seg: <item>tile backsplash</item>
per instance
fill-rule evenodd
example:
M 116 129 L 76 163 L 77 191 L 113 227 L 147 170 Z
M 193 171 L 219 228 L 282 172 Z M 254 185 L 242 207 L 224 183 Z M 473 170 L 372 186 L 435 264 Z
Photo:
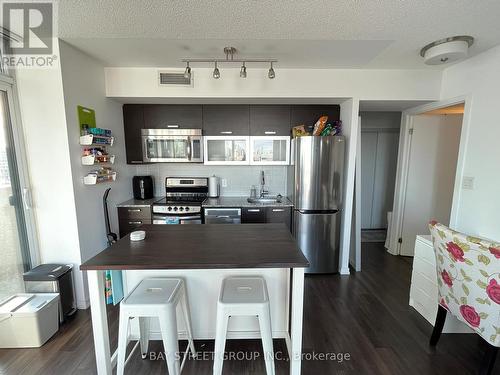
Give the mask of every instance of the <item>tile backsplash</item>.
M 155 196 L 163 196 L 165 193 L 165 177 L 208 177 L 214 175 L 227 180 L 227 186 L 223 188 L 221 180 L 221 196 L 249 196 L 251 185 L 256 185 L 258 191 L 260 183 L 260 172 L 264 170 L 266 185 L 269 190 L 271 195 L 281 194 L 286 196 L 287 170 L 287 166 L 218 166 L 198 164 L 179 164 L 159 164 L 141 165 L 135 166 L 136 170 L 136 175 L 152 175 L 155 182 Z

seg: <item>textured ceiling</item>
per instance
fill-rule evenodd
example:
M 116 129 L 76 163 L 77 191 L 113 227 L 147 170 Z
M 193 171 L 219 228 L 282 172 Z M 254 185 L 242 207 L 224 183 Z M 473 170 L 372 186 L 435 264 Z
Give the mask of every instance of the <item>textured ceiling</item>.
M 420 48 L 429 42 L 452 35 L 469 34 L 477 39 L 470 51 L 472 55 L 500 44 L 500 0 L 415 0 L 411 1 L 391 0 L 308 0 L 181 0 L 60 0 L 58 15 L 58 30 L 61 38 L 112 66 L 169 66 L 186 56 L 211 57 L 221 54 L 224 45 L 231 44 L 241 51 L 241 57 L 278 57 L 282 67 L 339 67 L 374 68 L 424 68 L 423 62 L 418 54 Z

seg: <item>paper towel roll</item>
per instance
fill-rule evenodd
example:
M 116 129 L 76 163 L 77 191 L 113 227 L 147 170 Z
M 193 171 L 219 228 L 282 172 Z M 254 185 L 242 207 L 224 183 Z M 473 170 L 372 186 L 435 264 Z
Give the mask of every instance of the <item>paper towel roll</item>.
M 219 196 L 219 177 L 218 177 L 214 175 L 214 176 L 209 177 L 208 186 L 208 196 L 212 198 L 220 197 Z

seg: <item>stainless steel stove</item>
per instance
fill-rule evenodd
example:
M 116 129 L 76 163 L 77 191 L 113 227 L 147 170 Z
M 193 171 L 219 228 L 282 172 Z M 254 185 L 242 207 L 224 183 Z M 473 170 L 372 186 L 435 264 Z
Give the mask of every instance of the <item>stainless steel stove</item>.
M 166 197 L 163 199 L 154 203 L 152 208 L 153 214 L 153 224 L 202 224 L 202 202 L 208 197 L 208 178 L 167 177 L 165 181 Z

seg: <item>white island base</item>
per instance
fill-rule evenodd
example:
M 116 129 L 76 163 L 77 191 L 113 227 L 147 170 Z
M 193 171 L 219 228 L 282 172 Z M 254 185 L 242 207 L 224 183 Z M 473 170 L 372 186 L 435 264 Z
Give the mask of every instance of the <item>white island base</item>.
M 125 294 L 132 290 L 142 279 L 156 277 L 168 277 L 183 278 L 186 284 L 191 313 L 191 320 L 194 339 L 215 339 L 216 315 L 220 288 L 223 278 L 231 276 L 262 276 L 266 281 L 270 300 L 271 318 L 273 338 L 288 339 L 290 292 L 289 286 L 290 274 L 290 269 L 283 269 L 265 268 L 263 269 L 223 269 L 211 270 L 201 269 L 179 270 L 128 270 L 123 272 Z M 229 320 L 227 339 L 239 339 L 260 338 L 260 332 L 257 317 L 234 317 Z M 151 320 L 150 336 L 152 340 L 161 340 L 159 325 L 156 319 Z M 184 322 L 180 311 L 178 311 L 178 328 L 180 340 L 186 338 Z M 138 320 L 132 319 L 131 324 L 131 339 L 138 340 Z

